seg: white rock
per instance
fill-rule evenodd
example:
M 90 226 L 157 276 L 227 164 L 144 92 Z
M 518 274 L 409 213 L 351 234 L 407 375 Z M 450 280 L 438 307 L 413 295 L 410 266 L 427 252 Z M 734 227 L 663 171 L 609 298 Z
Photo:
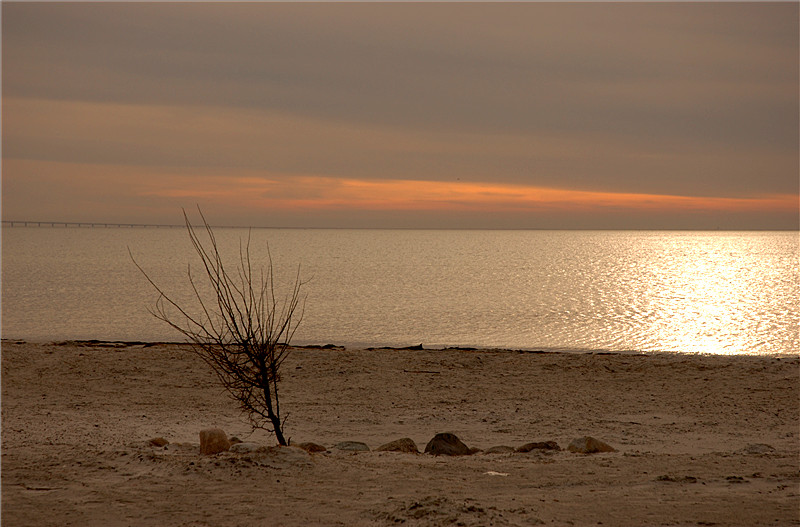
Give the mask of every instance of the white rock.
M 242 442 L 234 444 L 230 447 L 230 451 L 236 453 L 250 453 L 259 450 L 263 446 L 256 443 L 248 442 Z

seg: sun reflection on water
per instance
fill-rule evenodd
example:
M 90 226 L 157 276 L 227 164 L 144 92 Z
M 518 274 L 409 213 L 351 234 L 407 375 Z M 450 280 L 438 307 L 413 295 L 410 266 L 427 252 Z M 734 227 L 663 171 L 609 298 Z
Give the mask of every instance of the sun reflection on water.
M 520 349 L 587 350 L 737 354 L 800 353 L 799 319 L 798 232 L 528 231 L 463 231 L 297 230 L 267 229 L 252 231 L 255 260 L 265 255 L 267 243 L 276 257 L 276 276 L 293 277 L 300 262 L 304 277 L 313 277 L 306 290 L 309 296 L 303 323 L 295 338 L 300 343 L 329 342 L 344 345 L 404 345 L 424 343 L 426 347 L 453 346 Z M 176 337 L 146 311 L 154 299 L 130 260 L 127 247 L 166 284 L 185 285 L 186 266 L 192 255 L 183 231 L 147 229 L 19 229 L 3 232 L 3 335 L 32 340 L 99 338 L 118 340 L 170 340 Z M 235 254 L 245 230 L 224 229 L 217 234 L 226 254 Z M 191 299 L 191 290 L 175 290 Z
M 652 333 L 650 340 L 654 346 L 689 352 L 721 354 L 736 353 L 765 341 L 770 336 L 766 332 L 776 315 L 774 308 L 768 312 L 759 306 L 773 305 L 784 302 L 788 305 L 797 292 L 797 275 L 790 277 L 773 271 L 781 267 L 776 265 L 774 248 L 763 244 L 764 238 L 746 238 L 721 235 L 709 235 L 703 243 L 698 243 L 696 237 L 684 245 L 679 244 L 655 263 L 646 292 L 661 308 L 662 314 L 650 327 Z

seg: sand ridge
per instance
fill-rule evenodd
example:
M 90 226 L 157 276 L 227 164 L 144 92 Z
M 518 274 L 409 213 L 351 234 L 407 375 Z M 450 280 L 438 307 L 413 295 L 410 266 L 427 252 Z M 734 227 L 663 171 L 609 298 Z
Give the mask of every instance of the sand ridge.
M 500 350 L 296 349 L 284 365 L 281 398 L 289 417 L 285 432 L 294 444 L 310 440 L 329 447 L 341 441 L 364 441 L 373 452 L 308 454 L 296 448 L 273 448 L 250 454 L 198 455 L 198 431 L 215 425 L 243 439 L 270 446 L 275 442 L 265 431 L 252 432 L 207 367 L 181 345 L 137 343 L 33 343 L 4 341 L 2 345 L 2 520 L 9 525 L 657 525 L 800 525 L 800 426 L 799 357 L 738 357 L 662 354 L 529 353 Z M 469 447 L 517 446 L 534 441 L 556 441 L 563 449 L 574 438 L 590 434 L 614 446 L 619 452 L 583 456 L 565 451 L 475 455 L 453 458 L 374 451 L 380 444 L 410 436 L 421 448 L 437 432 L 455 432 Z M 152 447 L 147 440 L 160 435 L 171 441 L 166 448 Z M 774 450 L 752 448 L 765 443 Z

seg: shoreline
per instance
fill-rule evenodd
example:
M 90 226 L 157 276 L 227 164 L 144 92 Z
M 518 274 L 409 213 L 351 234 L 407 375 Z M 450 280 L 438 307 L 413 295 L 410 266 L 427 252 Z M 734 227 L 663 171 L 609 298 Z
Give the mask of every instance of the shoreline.
M 66 525 L 353 525 L 357 526 L 408 525 L 618 525 L 800 525 L 800 390 L 798 357 L 732 356 L 685 354 L 589 354 L 400 349 L 387 350 L 302 348 L 290 354 L 282 369 L 281 404 L 288 416 L 285 432 L 293 444 L 311 441 L 329 448 L 327 453 L 309 454 L 294 447 L 271 449 L 276 440 L 264 431 L 251 431 L 232 400 L 223 392 L 213 373 L 182 344 L 107 346 L 91 344 L 18 343 L 4 340 L 2 354 L 2 515 L 9 524 Z M 452 432 L 469 446 L 483 451 L 471 456 L 453 458 L 375 451 L 380 445 L 407 436 L 422 450 L 435 433 Z M 207 427 L 220 427 L 229 435 L 268 447 L 262 453 L 199 455 L 198 432 Z M 565 450 L 573 439 L 592 435 L 618 451 L 584 456 Z M 550 452 L 487 454 L 488 448 L 546 441 L 556 442 L 562 450 Z M 343 440 L 367 443 L 369 452 L 342 452 L 332 447 Z M 170 441 L 165 448 L 148 444 L 156 436 Z
M 327 343 L 323 344 L 292 344 L 288 347 L 293 350 L 312 349 L 360 350 L 373 351 L 453 351 L 483 353 L 555 354 L 621 355 L 632 356 L 656 356 L 660 355 L 673 356 L 728 357 L 761 357 L 783 359 L 800 358 L 800 351 L 792 353 L 763 353 L 759 354 L 741 353 L 714 353 L 683 351 L 659 351 L 588 349 L 547 348 L 478 347 L 454 345 L 426 347 L 423 343 L 415 345 L 393 346 L 376 344 L 368 345 L 359 345 Z M 0 341 L 3 344 L 21 344 L 113 348 L 171 346 L 191 346 L 191 343 L 184 341 L 165 341 L 157 340 L 149 341 L 135 340 L 91 339 L 37 339 L 7 338 L 3 337 Z

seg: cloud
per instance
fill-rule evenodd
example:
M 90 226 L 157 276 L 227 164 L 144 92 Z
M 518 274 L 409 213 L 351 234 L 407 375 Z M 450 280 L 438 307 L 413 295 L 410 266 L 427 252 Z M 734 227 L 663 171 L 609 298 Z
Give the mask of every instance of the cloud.
M 746 198 L 702 197 L 587 191 L 482 182 L 451 182 L 391 179 L 370 180 L 312 175 L 269 173 L 248 169 L 211 168 L 139 167 L 36 161 L 3 160 L 3 172 L 13 174 L 3 182 L 15 195 L 30 192 L 29 201 L 36 204 L 31 208 L 19 206 L 19 201 L 2 203 L 9 219 L 30 219 L 63 220 L 70 206 L 87 205 L 87 209 L 97 213 L 98 207 L 87 204 L 99 194 L 106 200 L 99 208 L 110 220 L 123 221 L 118 215 L 144 210 L 165 223 L 174 223 L 176 210 L 200 204 L 218 213 L 233 214 L 239 224 L 249 218 L 269 218 L 294 221 L 309 215 L 318 218 L 347 214 L 423 213 L 432 218 L 444 213 L 471 214 L 481 217 L 496 215 L 528 215 L 538 218 L 547 213 L 596 219 L 582 226 L 595 227 L 604 223 L 596 218 L 624 215 L 641 216 L 673 214 L 768 214 L 790 217 L 797 213 L 797 195 L 759 195 Z
M 326 120 L 281 111 L 205 106 L 163 106 L 44 100 L 6 97 L 4 101 L 4 156 L 9 158 L 154 167 L 222 167 L 349 178 L 492 182 L 576 189 L 703 196 L 746 196 L 756 188 L 779 193 L 794 192 L 797 182 L 785 174 L 795 172 L 797 156 L 776 153 L 769 148 L 748 150 L 680 148 L 670 144 L 649 148 L 618 139 L 578 131 L 573 133 L 508 134 L 429 131 Z
M 362 181 L 361 190 L 396 192 L 401 182 L 431 182 L 416 189 L 466 189 L 469 184 L 498 189 L 558 189 L 595 196 L 629 194 L 733 201 L 798 194 L 798 4 L 686 3 L 682 4 L 438 3 L 297 3 L 3 3 L 3 159 L 42 161 L 68 166 L 122 166 L 122 174 L 172 174 L 172 189 L 193 192 L 191 171 L 216 170 L 221 181 L 237 188 L 239 178 L 286 174 L 283 192 L 299 200 L 306 191 L 312 203 L 321 191 L 301 178 L 318 177 L 317 185 Z M 15 173 L 3 171 L 17 183 L 3 190 L 13 201 L 31 193 Z M 441 209 L 468 210 L 459 191 L 442 198 Z
M 797 42 L 796 5 L 751 6 L 746 4 L 691 5 L 535 4 L 258 4 L 12 4 L 4 4 L 4 79 L 8 95 L 144 104 L 237 106 L 249 108 L 276 108 L 332 119 L 400 126 L 528 132 L 543 129 L 616 129 L 634 135 L 676 111 L 687 113 L 707 106 L 734 109 L 729 103 L 761 104 L 764 90 L 787 105 L 795 101 Z M 726 133 L 727 127 L 711 123 L 696 131 Z M 691 126 L 680 131 L 693 135 Z M 640 116 L 629 120 L 630 110 Z
M 795 211 L 798 203 L 795 195 L 765 195 L 746 198 L 696 197 L 627 193 L 580 191 L 552 188 L 484 183 L 401 180 L 374 180 L 330 178 L 307 176 L 291 176 L 280 178 L 241 177 L 210 182 L 210 187 L 200 186 L 190 189 L 181 185 L 154 191 L 154 195 L 197 199 L 210 196 L 234 201 L 254 208 L 295 210 L 318 209 L 407 210 L 468 210 L 488 212 L 498 212 L 536 210 L 543 207 L 562 210 L 601 211 L 605 209 L 639 211 L 703 210 L 708 211 Z

